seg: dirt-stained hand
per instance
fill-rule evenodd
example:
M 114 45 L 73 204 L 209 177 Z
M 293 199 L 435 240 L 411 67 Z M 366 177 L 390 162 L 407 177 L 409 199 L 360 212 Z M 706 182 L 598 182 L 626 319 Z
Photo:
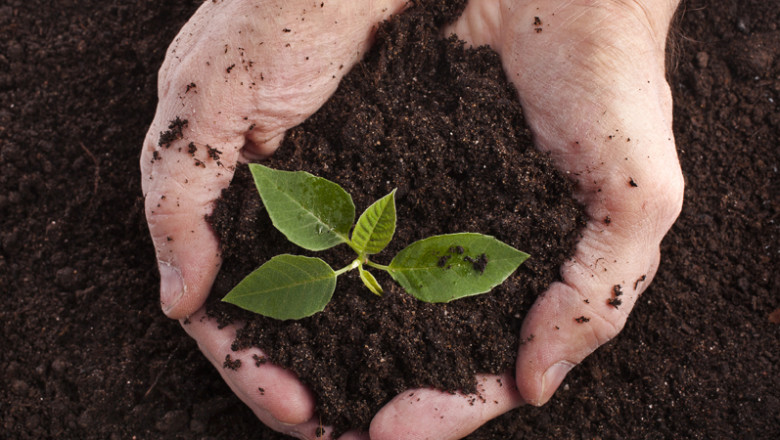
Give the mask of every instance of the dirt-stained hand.
M 665 76 L 665 45 L 669 26 L 678 2 L 674 0 L 591 1 L 579 0 L 471 0 L 464 15 L 449 30 L 474 45 L 488 44 L 500 54 L 509 79 L 515 84 L 538 148 L 551 153 L 558 167 L 577 182 L 575 196 L 585 205 L 589 220 L 572 259 L 561 268 L 561 279 L 539 297 L 524 322 L 516 368 L 517 393 L 488 386 L 496 380 L 484 380 L 483 398 L 488 404 L 464 405 L 465 399 L 429 390 L 417 390 L 414 402 L 401 395 L 381 410 L 371 423 L 371 439 L 460 439 L 493 417 L 524 402 L 539 406 L 548 401 L 570 370 L 601 345 L 618 334 L 638 298 L 652 280 L 660 262 L 659 244 L 681 211 L 684 185 L 672 131 L 672 98 Z
M 172 43 L 158 77 L 159 99 L 156 114 L 143 145 L 141 165 L 147 220 L 156 250 L 161 279 L 160 298 L 163 311 L 173 319 L 190 318 L 184 326 L 232 388 L 264 422 L 275 429 L 301 437 L 314 438 L 318 425 L 313 419 L 313 397 L 291 374 L 273 365 L 233 370 L 222 367 L 228 354 L 248 365 L 253 362 L 250 352 L 234 353 L 229 348 L 235 328 L 220 331 L 208 320 L 202 320 L 202 307 L 221 264 L 217 239 L 205 221 L 222 189 L 230 183 L 238 160 L 272 155 L 285 131 L 312 115 L 336 89 L 341 78 L 362 56 L 370 44 L 377 24 L 404 7 L 405 0 L 381 0 L 372 2 L 279 0 L 258 1 L 240 0 L 205 1 Z

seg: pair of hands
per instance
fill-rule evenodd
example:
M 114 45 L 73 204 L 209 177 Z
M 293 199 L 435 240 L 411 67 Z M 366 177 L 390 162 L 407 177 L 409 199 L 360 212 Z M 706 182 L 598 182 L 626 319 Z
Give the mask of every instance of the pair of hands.
M 348 432 L 341 439 L 462 438 L 490 419 L 524 403 L 543 405 L 552 395 L 570 369 L 621 330 L 634 303 L 653 278 L 660 260 L 659 243 L 679 214 L 682 205 L 683 181 L 672 134 L 672 103 L 664 68 L 665 38 L 678 0 L 613 1 L 607 0 L 470 0 L 463 15 L 446 30 L 473 45 L 489 45 L 500 54 L 507 75 L 516 87 L 538 148 L 550 152 L 557 166 L 577 182 L 575 196 L 585 205 L 589 219 L 573 258 L 560 269 L 562 278 L 539 297 L 525 320 L 520 338 L 531 341 L 519 347 L 515 376 L 502 376 L 503 383 L 515 382 L 518 388 L 498 386 L 493 377 L 478 378 L 487 404 L 470 405 L 466 399 L 432 390 L 415 390 L 413 403 L 404 392 L 377 413 L 368 433 Z M 221 264 L 217 239 L 204 220 L 223 188 L 229 185 L 237 161 L 266 157 L 274 152 L 286 130 L 304 121 L 330 97 L 342 77 L 368 50 L 377 24 L 404 9 L 406 0 L 381 0 L 369 2 L 284 0 L 206 0 L 173 41 L 159 75 L 159 105 L 142 150 L 141 165 L 147 217 L 161 273 L 161 306 L 169 318 L 191 318 L 185 328 L 234 391 L 265 424 L 278 431 L 303 438 L 320 439 L 312 394 L 291 373 L 271 364 L 235 370 L 221 368 L 227 353 L 249 365 L 257 349 L 235 354 L 230 349 L 236 327 L 218 330 L 213 320 L 203 319 L 203 305 Z M 177 117 L 188 122 L 181 132 L 161 143 L 160 136 Z M 617 308 L 606 304 L 616 285 L 622 286 L 622 304 Z M 219 151 L 219 160 L 207 160 L 208 146 Z M 196 148 L 194 159 L 188 154 L 191 142 Z M 574 320 L 584 315 L 588 323 Z

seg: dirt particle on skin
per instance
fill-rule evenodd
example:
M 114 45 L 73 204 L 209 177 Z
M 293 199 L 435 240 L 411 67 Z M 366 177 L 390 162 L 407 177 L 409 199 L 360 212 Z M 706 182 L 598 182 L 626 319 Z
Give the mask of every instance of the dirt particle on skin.
M 206 145 L 207 153 L 210 158 L 216 161 L 220 160 L 222 152 L 216 148 L 209 146 L 211 145 Z
M 197 87 L 196 83 L 192 82 L 186 86 L 186 89 L 185 94 L 189 92 Z
M 183 129 L 187 127 L 189 121 L 185 119 L 183 120 L 178 117 L 177 116 L 174 120 L 170 121 L 167 131 L 160 133 L 160 137 L 158 142 L 158 146 L 165 148 L 169 148 L 174 141 L 179 140 L 183 138 Z
M 612 289 L 612 294 L 616 297 L 623 295 L 622 286 L 618 284 L 619 285 L 614 285 Z
M 258 391 L 260 392 L 260 395 L 265 395 L 265 389 L 261 387 L 258 387 Z
M 542 22 L 540 18 L 541 17 L 536 16 L 535 15 L 533 24 L 534 28 L 534 31 L 537 33 L 541 33 L 543 29 L 542 26 Z
M 258 367 L 267 363 L 268 361 L 266 357 L 255 354 L 253 354 L 252 357 L 255 362 L 255 366 Z
M 638 285 L 643 282 L 647 279 L 647 275 L 644 274 L 636 280 L 634 284 L 634 290 L 636 290 L 638 289 Z
M 629 183 L 630 186 L 636 188 L 634 187 L 638 187 L 638 185 L 634 179 L 632 178 L 630 178 L 628 183 Z
M 231 64 L 228 68 L 227 66 L 226 71 L 229 75 L 234 68 L 235 68 L 236 64 Z
M 194 142 L 190 142 L 188 145 L 188 155 L 189 153 L 192 157 L 197 151 L 197 147 Z
M 240 359 L 237 359 L 233 360 L 230 354 L 227 354 L 225 360 L 223 364 L 223 368 L 229 369 L 234 371 L 239 369 L 240 368 L 242 363 Z
M 586 323 L 590 321 L 590 318 L 584 317 L 586 316 L 581 316 L 577 318 L 575 318 L 575 320 L 576 322 L 582 324 L 582 323 Z
M 610 225 L 612 220 L 611 219 L 611 218 L 608 214 L 604 219 L 604 224 L 606 225 Z
M 622 300 L 619 298 L 610 298 L 607 300 L 607 304 L 617 309 L 622 304 Z

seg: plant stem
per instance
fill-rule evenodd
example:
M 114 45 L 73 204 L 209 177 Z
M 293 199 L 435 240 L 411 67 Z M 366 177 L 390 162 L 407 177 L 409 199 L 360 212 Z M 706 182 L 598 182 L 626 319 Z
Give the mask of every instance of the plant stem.
M 359 254 L 362 252 L 361 251 L 354 243 L 354 242 L 347 237 L 343 236 L 341 236 L 345 241 L 345 242 L 355 253 Z
M 373 262 L 369 260 L 366 260 L 365 263 L 367 265 L 374 268 L 386 271 L 386 272 L 390 272 L 390 267 Z
M 361 264 L 359 259 L 355 259 L 353 262 L 343 268 L 336 271 L 335 270 L 335 275 L 338 276 L 344 273 L 354 269 L 360 266 L 360 264 Z

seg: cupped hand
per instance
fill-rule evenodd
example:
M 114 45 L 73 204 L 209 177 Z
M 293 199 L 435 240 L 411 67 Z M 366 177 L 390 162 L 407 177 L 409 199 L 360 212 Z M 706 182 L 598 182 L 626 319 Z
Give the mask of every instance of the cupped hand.
M 321 428 L 313 417 L 313 397 L 290 373 L 272 365 L 234 370 L 222 367 L 228 354 L 246 364 L 253 362 L 250 352 L 234 353 L 229 349 L 235 327 L 219 330 L 203 316 L 202 308 L 221 264 L 217 239 L 205 221 L 222 189 L 230 184 L 238 160 L 272 155 L 285 131 L 300 123 L 313 113 L 334 93 L 342 76 L 360 59 L 370 45 L 377 24 L 404 8 L 405 0 L 381 0 L 369 2 L 281 0 L 263 1 L 223 0 L 204 2 L 170 46 L 158 77 L 159 101 L 155 117 L 145 139 L 141 157 L 142 182 L 147 220 L 156 251 L 161 280 L 160 299 L 163 310 L 170 318 L 187 320 L 184 326 L 236 394 L 271 428 L 294 435 L 313 439 Z
M 588 221 L 572 258 L 561 268 L 561 281 L 554 284 L 536 300 L 524 323 L 515 374 L 516 391 L 494 386 L 494 378 L 479 378 L 484 398 L 471 405 L 462 398 L 429 390 L 417 390 L 412 401 L 405 392 L 383 408 L 372 421 L 370 439 L 456 439 L 465 436 L 498 414 L 524 403 L 541 405 L 548 401 L 569 371 L 597 348 L 619 333 L 636 301 L 654 277 L 660 261 L 659 244 L 681 211 L 684 186 L 672 132 L 672 97 L 665 76 L 665 42 L 677 0 L 538 0 L 528 1 L 470 0 L 462 17 L 447 30 L 474 45 L 489 45 L 500 54 L 506 73 L 516 88 L 538 149 L 550 152 L 557 166 L 576 182 L 575 197 L 585 205 Z

